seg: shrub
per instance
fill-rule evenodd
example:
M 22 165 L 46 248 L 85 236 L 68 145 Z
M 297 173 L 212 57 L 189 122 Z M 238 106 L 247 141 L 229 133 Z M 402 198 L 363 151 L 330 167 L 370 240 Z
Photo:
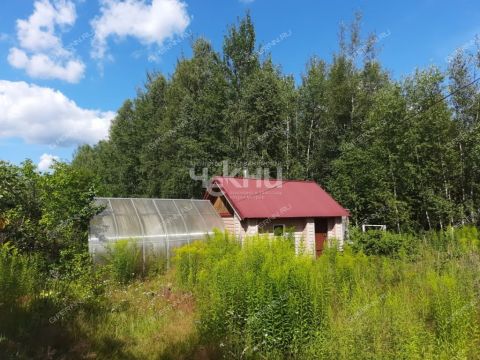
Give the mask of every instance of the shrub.
M 74 302 L 98 302 L 104 291 L 104 268 L 94 266 L 92 258 L 86 248 L 79 250 L 78 246 L 62 249 L 59 256 L 59 261 L 49 266 L 49 273 L 48 286 L 55 300 L 64 304 Z
M 398 256 L 403 252 L 412 253 L 416 251 L 416 246 L 418 246 L 418 239 L 416 242 L 412 235 L 406 234 L 399 234 L 386 231 L 376 230 L 370 230 L 366 232 L 362 232 L 356 228 L 352 228 L 350 232 L 350 237 L 352 248 L 356 251 L 361 251 L 368 255 Z
M 80 244 L 87 241 L 87 232 L 90 218 L 101 210 L 92 201 L 95 195 L 93 177 L 64 163 L 53 164 L 54 172 L 39 174 L 34 163 L 27 159 L 20 167 L 0 161 L 0 205 L 1 221 L 0 243 L 7 240 L 12 241 L 19 250 L 26 253 L 38 252 L 48 263 L 58 261 L 61 250 Z

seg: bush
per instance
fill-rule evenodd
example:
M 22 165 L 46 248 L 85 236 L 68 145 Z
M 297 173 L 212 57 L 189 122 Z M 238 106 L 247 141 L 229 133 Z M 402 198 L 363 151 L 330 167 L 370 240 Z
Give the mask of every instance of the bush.
M 87 174 L 64 163 L 54 163 L 52 173 L 38 173 L 35 164 L 28 160 L 18 167 L 0 160 L 0 243 L 10 240 L 22 252 L 28 253 L 37 252 L 49 263 L 58 261 L 61 250 L 87 242 L 88 226 L 92 216 L 102 210 L 92 202 L 95 195 L 94 180 Z
M 50 290 L 51 296 L 55 301 L 63 304 L 63 305 L 74 302 L 79 302 L 84 303 L 91 302 L 98 303 L 104 291 L 104 287 L 105 269 L 101 267 L 95 268 L 92 258 L 85 247 L 82 251 L 76 246 L 60 250 L 59 261 L 49 266 L 49 272 L 48 287 Z
M 362 232 L 357 228 L 351 228 L 350 235 L 351 245 L 354 251 L 361 251 L 368 255 L 379 255 L 395 257 L 400 255 L 402 252 L 413 253 L 417 250 L 419 243 L 412 235 L 406 234 L 399 234 L 386 231 L 376 230 L 370 230 L 366 232 Z

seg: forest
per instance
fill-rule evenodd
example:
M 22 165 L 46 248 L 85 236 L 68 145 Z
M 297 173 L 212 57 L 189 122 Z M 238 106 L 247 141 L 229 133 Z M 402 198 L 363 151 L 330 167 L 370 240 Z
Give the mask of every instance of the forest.
M 361 16 L 357 14 L 351 25 L 340 27 L 338 51 L 329 59 L 314 57 L 306 60 L 307 65 L 298 85 L 293 75 L 285 74 L 257 42 L 251 15 L 247 15 L 228 29 L 221 52 L 216 51 L 205 38 L 193 41 L 191 58 L 180 58 L 172 75 L 151 73 L 135 98 L 124 102 L 111 126 L 109 138 L 93 146 L 79 147 L 72 162 L 73 166 L 91 173 L 99 182 L 98 194 L 104 196 L 139 196 L 169 198 L 200 197 L 203 193 L 201 181 L 192 179 L 190 172 L 200 175 L 205 167 L 209 176 L 222 175 L 224 161 L 232 168 L 246 169 L 254 175 L 259 167 L 273 177 L 280 175 L 285 179 L 314 179 L 351 212 L 353 224 L 380 223 L 398 232 L 438 229 L 460 224 L 477 224 L 480 204 L 480 172 L 479 123 L 480 99 L 477 75 L 480 63 L 478 50 L 460 49 L 450 56 L 448 63 L 417 70 L 401 79 L 394 79 L 378 60 L 380 43 L 376 34 L 362 35 Z
M 479 232 L 480 182 L 480 92 L 479 83 L 480 53 L 478 49 L 459 49 L 444 64 L 418 70 L 398 80 L 379 62 L 380 35 L 362 33 L 359 13 L 349 26 L 340 26 L 338 49 L 329 60 L 311 57 L 299 81 L 273 62 L 266 46 L 257 43 L 253 21 L 249 13 L 227 29 L 221 51 L 215 50 L 206 38 L 192 40 L 192 56 L 179 58 L 173 74 L 150 73 L 135 97 L 124 102 L 112 124 L 108 139 L 78 148 L 71 162 L 55 162 L 49 171 L 41 172 L 30 159 L 19 165 L 0 160 L 0 359 L 452 359 L 480 359 L 480 277 L 480 236 Z M 141 258 L 141 249 L 133 239 L 123 239 L 111 244 L 101 262 L 94 262 L 87 248 L 89 220 L 103 210 L 92 201 L 98 196 L 127 197 L 200 198 L 203 194 L 201 175 L 221 175 L 225 164 L 256 175 L 315 180 L 352 213 L 348 240 L 341 250 L 333 242 L 318 259 L 301 252 L 295 253 L 292 234 L 248 236 L 242 244 L 229 233 L 218 231 L 178 249 L 168 265 L 165 258 L 150 253 L 146 265 Z M 361 224 L 387 224 L 387 231 L 361 231 Z

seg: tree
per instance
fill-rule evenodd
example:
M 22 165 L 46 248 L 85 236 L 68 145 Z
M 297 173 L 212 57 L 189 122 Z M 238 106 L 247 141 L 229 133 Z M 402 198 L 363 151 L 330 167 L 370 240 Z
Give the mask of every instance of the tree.
M 58 257 L 61 250 L 67 248 L 86 249 L 89 222 L 91 217 L 101 210 L 92 203 L 95 193 L 95 182 L 89 174 L 64 163 L 54 163 L 51 173 L 39 173 L 33 163 L 27 159 L 21 166 L 15 166 L 5 162 L 0 162 L 0 212 L 2 216 L 2 225 L 0 242 L 11 241 L 19 250 L 27 252 L 36 251 L 41 252 L 48 261 L 55 261 Z
M 222 173 L 222 161 L 227 160 L 230 166 L 255 174 L 258 168 L 270 168 L 269 176 L 276 177 L 276 165 L 282 166 L 285 178 L 315 179 L 351 210 L 354 223 L 378 222 L 398 231 L 441 228 L 467 222 L 478 223 L 477 210 L 480 206 L 480 127 L 479 123 L 480 97 L 474 74 L 479 65 L 478 54 L 456 54 L 446 73 L 434 67 L 418 71 L 400 82 L 391 79 L 378 59 L 378 41 L 375 33 L 364 37 L 361 31 L 361 14 L 356 14 L 352 24 L 340 28 L 339 48 L 329 61 L 313 56 L 308 63 L 299 86 L 272 61 L 270 54 L 260 57 L 257 50 L 255 27 L 248 13 L 228 29 L 221 53 L 216 52 L 207 40 L 200 38 L 192 43 L 192 57 L 179 59 L 170 79 L 158 73 L 148 74 L 146 83 L 133 99 L 126 100 L 112 123 L 109 138 L 93 146 L 83 146 L 78 149 L 73 162 L 75 168 L 99 181 L 99 194 L 111 196 L 200 197 L 203 191 L 201 182 L 192 179 L 191 171 L 198 176 L 207 168 L 209 176 Z

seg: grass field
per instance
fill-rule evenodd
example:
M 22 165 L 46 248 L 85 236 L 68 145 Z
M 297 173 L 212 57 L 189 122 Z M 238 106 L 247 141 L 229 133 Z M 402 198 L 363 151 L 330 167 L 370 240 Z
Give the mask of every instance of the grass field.
M 28 299 L 5 314 L 6 308 L 2 306 L 0 349 L 1 358 L 79 359 L 177 359 L 202 358 L 202 348 L 198 346 L 197 334 L 195 324 L 195 301 L 189 292 L 180 291 L 172 285 L 168 276 L 160 276 L 150 279 L 136 280 L 127 285 L 108 284 L 100 298 L 89 302 L 74 302 L 56 305 L 45 299 L 29 303 Z M 6 317 L 10 318 L 7 326 Z

